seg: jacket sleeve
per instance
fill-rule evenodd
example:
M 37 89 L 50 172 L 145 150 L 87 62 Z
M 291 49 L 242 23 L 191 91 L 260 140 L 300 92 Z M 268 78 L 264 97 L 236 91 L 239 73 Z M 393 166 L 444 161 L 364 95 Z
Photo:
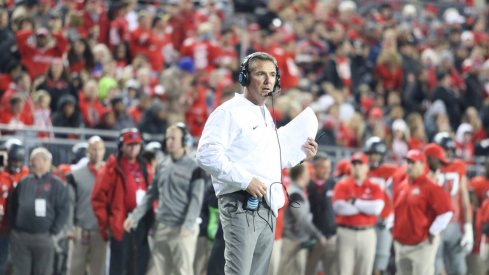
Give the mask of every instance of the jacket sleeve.
M 107 233 L 107 229 L 109 228 L 108 219 L 108 207 L 110 196 L 109 196 L 113 183 L 113 178 L 109 174 L 105 166 L 100 172 L 97 177 L 95 183 L 94 188 L 92 192 L 91 200 L 92 208 L 97 219 L 99 227 L 100 232 L 102 236 L 107 241 L 109 237 Z
M 22 183 L 25 179 L 21 181 L 20 181 L 18 185 L 14 188 L 13 188 L 10 199 L 9 200 L 9 210 L 10 212 L 8 216 L 9 218 L 9 223 L 13 229 L 14 227 L 15 229 L 16 220 L 18 209 L 18 201 L 19 191 L 18 191 L 21 186 Z
M 30 46 L 29 45 L 28 40 L 30 36 L 31 38 L 32 32 L 31 30 L 21 30 L 23 31 L 18 31 L 16 34 L 16 39 L 18 50 L 22 58 L 24 58 L 31 55 L 35 53 L 34 49 Z
M 198 216 L 200 215 L 203 199 L 205 183 L 205 172 L 201 168 L 197 168 L 192 172 L 191 185 L 191 189 L 189 194 L 190 198 L 189 204 L 187 210 L 187 214 L 186 214 L 183 226 L 187 229 L 191 230 L 195 223 Z
M 69 206 L 69 214 L 68 218 L 67 227 L 71 231 L 75 225 L 75 210 L 76 204 L 75 206 L 76 200 L 76 184 L 74 178 L 72 174 L 68 174 L 66 177 L 69 199 L 70 201 Z
M 66 39 L 63 35 L 62 33 L 53 33 L 52 35 L 56 41 L 55 48 L 54 46 L 55 51 L 55 55 L 60 57 L 66 52 L 68 47 L 68 43 Z
M 297 222 L 297 223 L 304 227 L 306 231 L 310 236 L 314 236 L 317 239 L 321 238 L 322 234 L 320 230 L 313 224 L 312 219 L 312 215 L 308 209 L 300 205 L 296 207 L 290 204 L 289 204 L 288 208 L 289 212 L 294 218 Z M 299 203 L 304 202 L 304 198 L 300 195 L 296 193 L 290 195 L 290 201 Z
M 217 109 L 213 112 L 207 121 L 197 149 L 196 158 L 200 167 L 217 179 L 234 185 L 244 190 L 247 188 L 253 177 L 252 174 L 247 171 L 237 163 L 230 160 L 226 154 L 226 150 L 231 144 L 238 129 L 235 129 L 231 114 L 224 110 Z
M 147 212 L 151 207 L 154 200 L 158 198 L 159 196 L 159 189 L 162 184 L 160 182 L 164 179 L 162 179 L 157 175 L 159 174 L 155 174 L 155 176 L 146 193 L 143 198 L 141 204 L 137 206 L 135 210 L 130 214 L 130 217 L 137 223 Z
M 57 191 L 56 196 L 55 203 L 54 208 L 55 206 L 55 216 L 54 221 L 50 230 L 51 235 L 56 235 L 60 233 L 60 232 L 66 224 L 69 214 L 71 206 L 70 204 L 70 200 L 68 192 L 68 188 L 60 181 L 58 181 Z

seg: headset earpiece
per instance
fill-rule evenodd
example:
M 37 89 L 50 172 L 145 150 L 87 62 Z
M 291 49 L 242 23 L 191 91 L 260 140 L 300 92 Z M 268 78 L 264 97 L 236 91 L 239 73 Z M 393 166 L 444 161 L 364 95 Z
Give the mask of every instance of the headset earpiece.
M 179 122 L 174 125 L 182 131 L 182 137 L 181 144 L 184 148 L 192 142 L 192 138 L 189 133 L 187 126 L 182 122 Z

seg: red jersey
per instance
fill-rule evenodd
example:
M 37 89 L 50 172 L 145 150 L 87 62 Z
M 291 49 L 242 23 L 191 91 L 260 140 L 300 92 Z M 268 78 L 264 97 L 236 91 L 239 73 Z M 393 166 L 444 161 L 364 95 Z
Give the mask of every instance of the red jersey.
M 83 92 L 79 92 L 79 101 L 78 106 L 83 118 L 83 120 L 86 126 L 92 128 L 99 124 L 103 115 L 105 108 L 101 102 L 98 98 L 92 101 L 86 97 Z
M 383 198 L 382 191 L 378 185 L 371 183 L 368 179 L 361 185 L 356 184 L 355 179 L 351 177 L 349 177 L 337 183 L 334 189 L 333 203 L 338 200 L 360 199 L 365 200 L 378 200 Z M 358 227 L 374 226 L 377 222 L 377 217 L 373 215 L 369 215 L 362 213 L 357 214 L 349 216 L 336 215 L 336 222 L 338 225 Z
M 453 162 L 441 168 L 436 180 L 437 184 L 442 187 L 447 191 L 451 198 L 452 207 L 454 212 L 451 222 L 462 223 L 461 204 L 462 206 L 460 191 L 460 184 L 462 184 L 462 179 L 466 174 L 466 170 L 465 163 L 459 160 L 454 160 Z
M 195 69 L 198 71 L 204 71 L 211 72 L 215 67 L 219 57 L 220 57 L 220 47 L 216 41 L 200 41 L 194 38 L 187 38 L 184 42 L 181 51 L 181 56 L 187 56 L 192 58 L 195 64 Z
M 35 44 L 35 37 L 33 40 L 33 34 L 31 30 L 21 30 L 16 33 L 17 46 L 21 57 L 21 63 L 26 67 L 28 72 L 32 79 L 37 77 L 46 73 L 54 58 L 61 58 L 67 50 L 68 46 L 68 42 L 64 36 L 60 33 L 53 33 L 52 35 L 56 41 L 53 46 L 42 49 L 38 48 Z
M 436 184 L 425 175 L 423 175 L 411 181 L 408 179 L 401 183 L 394 194 L 394 213 L 395 217 L 393 231 L 393 238 L 402 244 L 407 245 L 414 245 L 426 240 L 429 234 L 429 229 L 436 217 L 452 210 L 449 195 L 441 187 Z
M 8 199 L 11 194 L 12 190 L 16 187 L 18 182 L 23 178 L 29 174 L 29 171 L 27 167 L 23 167 L 20 172 L 15 174 L 11 174 L 6 171 L 0 171 L 0 207 L 3 208 L 4 216 L 0 220 L 0 234 L 4 234 L 8 233 L 9 225 L 8 221 L 9 219 L 8 215 L 9 211 L 8 206 L 9 206 Z
M 382 191 L 383 191 L 383 195 L 384 207 L 380 215 L 381 218 L 384 219 L 386 218 L 393 212 L 391 195 L 388 193 L 392 194 L 392 185 L 393 177 L 396 172 L 398 168 L 396 166 L 387 164 L 383 164 L 375 169 L 370 170 L 367 176 L 371 183 L 378 184 Z
M 489 198 L 489 179 L 483 176 L 477 176 L 472 179 L 470 183 L 470 187 L 475 194 L 479 203 L 482 204 L 486 198 Z

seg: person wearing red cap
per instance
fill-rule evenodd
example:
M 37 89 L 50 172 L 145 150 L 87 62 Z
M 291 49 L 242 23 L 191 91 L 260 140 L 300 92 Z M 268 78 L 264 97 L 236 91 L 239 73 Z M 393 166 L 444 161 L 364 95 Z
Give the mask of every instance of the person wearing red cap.
M 447 157 L 443 147 L 434 143 L 430 143 L 424 149 L 432 178 L 449 193 L 454 214 L 447 228 L 442 232 L 440 246 L 437 255 L 436 270 L 441 270 L 443 263 L 448 274 L 465 274 L 467 271 L 467 266 L 465 256 L 472 251 L 474 241 L 472 219 L 472 214 L 467 186 L 465 167 L 450 162 Z
M 17 47 L 21 56 L 21 63 L 26 67 L 29 74 L 33 79 L 47 72 L 50 64 L 54 58 L 61 58 L 66 52 L 68 48 L 68 42 L 62 33 L 59 32 L 50 34 L 46 28 L 40 27 L 34 33 L 31 29 L 19 30 L 16 34 Z M 55 40 L 51 41 L 50 35 Z
M 351 176 L 337 183 L 334 189 L 333 202 L 333 208 L 337 215 L 336 219 L 338 240 L 338 267 L 340 275 L 361 274 L 372 274 L 375 255 L 376 235 L 374 228 L 377 222 L 377 217 L 381 212 L 384 206 L 382 191 L 378 185 L 370 182 L 367 178 L 367 174 L 369 169 L 369 163 L 368 158 L 365 154 L 358 152 L 353 155 L 351 159 Z
M 407 164 L 407 172 L 408 178 L 404 180 L 396 190 L 394 194 L 394 218 L 393 237 L 395 241 L 394 245 L 396 254 L 396 267 L 399 274 L 434 274 L 436 252 L 438 247 L 439 240 L 438 236 L 447 226 L 453 214 L 448 193 L 428 177 L 425 172 L 426 158 L 423 152 L 417 149 L 409 150 L 406 156 Z
M 92 194 L 91 202 L 98 224 L 102 238 L 106 241 L 110 240 L 110 275 L 121 274 L 145 274 L 149 257 L 149 247 L 147 239 L 147 232 L 151 225 L 152 211 L 147 211 L 143 218 L 134 231 L 124 232 L 123 224 L 128 214 L 140 204 L 152 180 L 152 175 L 149 164 L 145 163 L 141 156 L 141 145 L 143 141 L 141 133 L 136 128 L 127 128 L 121 131 L 118 140 L 118 151 L 116 156 L 112 155 L 98 173 Z

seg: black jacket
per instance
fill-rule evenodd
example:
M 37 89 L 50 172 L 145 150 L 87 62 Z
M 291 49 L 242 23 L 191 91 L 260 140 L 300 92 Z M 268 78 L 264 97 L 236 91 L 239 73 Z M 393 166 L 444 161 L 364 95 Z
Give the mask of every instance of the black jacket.
M 332 203 L 333 191 L 336 183 L 333 179 L 329 179 L 321 186 L 316 185 L 313 181 L 310 182 L 307 188 L 311 209 L 311 212 L 313 216 L 313 222 L 315 226 L 320 229 L 324 236 L 328 238 L 336 234 L 336 217 L 333 208 Z
M 53 235 L 57 235 L 61 230 L 68 220 L 70 199 L 67 187 L 55 176 L 51 173 L 47 173 L 40 177 L 31 174 L 20 181 L 18 185 L 13 191 L 11 202 L 11 216 L 10 214 L 12 228 L 19 231 L 33 234 L 46 233 Z

